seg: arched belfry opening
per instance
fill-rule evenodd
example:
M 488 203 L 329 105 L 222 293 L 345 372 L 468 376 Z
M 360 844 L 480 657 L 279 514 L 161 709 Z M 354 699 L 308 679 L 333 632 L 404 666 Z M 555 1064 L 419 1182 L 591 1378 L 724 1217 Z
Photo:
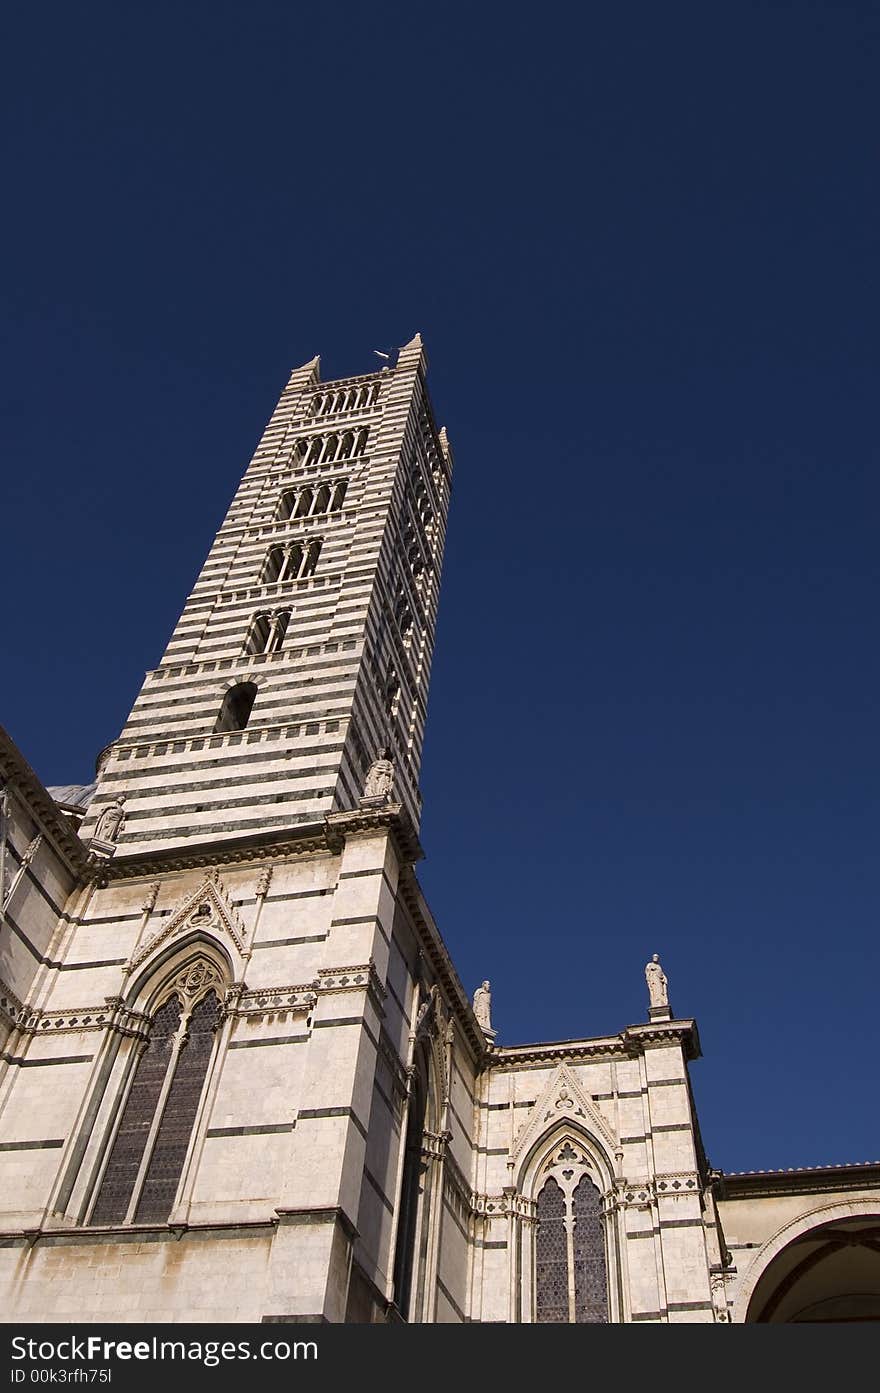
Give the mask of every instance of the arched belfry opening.
M 219 714 L 214 729 L 214 733 L 242 730 L 247 726 L 258 691 L 257 685 L 251 682 L 237 683 L 225 693 Z

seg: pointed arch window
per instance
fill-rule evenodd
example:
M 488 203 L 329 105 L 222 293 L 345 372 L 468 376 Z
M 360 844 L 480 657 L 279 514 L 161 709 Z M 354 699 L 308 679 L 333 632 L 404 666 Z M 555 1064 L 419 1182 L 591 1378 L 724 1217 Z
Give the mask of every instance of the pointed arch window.
M 418 1233 L 424 1214 L 424 1193 L 426 1173 L 423 1151 L 427 1104 L 427 1082 L 424 1069 L 413 1073 L 408 1109 L 404 1157 L 404 1171 L 401 1192 L 394 1269 L 394 1299 L 400 1313 L 405 1319 L 409 1318 L 413 1300 L 414 1278 L 418 1264 Z
M 166 1222 L 173 1209 L 201 1100 L 221 1016 L 220 978 L 215 966 L 199 958 L 176 976 L 166 997 L 154 1012 L 149 1034 L 135 1065 L 134 1074 L 110 1150 L 89 1223 L 95 1225 Z
M 535 1295 L 534 1318 L 537 1323 L 607 1323 L 609 1319 L 606 1245 L 602 1197 L 594 1177 L 592 1164 L 580 1145 L 570 1136 L 558 1143 L 538 1174 L 537 1185 L 535 1248 Z

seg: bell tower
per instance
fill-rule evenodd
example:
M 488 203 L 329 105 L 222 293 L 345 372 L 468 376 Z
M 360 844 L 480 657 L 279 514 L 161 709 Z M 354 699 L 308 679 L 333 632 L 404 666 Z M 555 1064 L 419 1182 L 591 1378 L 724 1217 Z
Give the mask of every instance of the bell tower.
M 271 838 L 358 806 L 367 770 L 384 751 L 394 764 L 394 799 L 417 831 L 420 805 L 418 783 L 453 457 L 444 431 L 436 429 L 425 382 L 427 361 L 419 334 L 399 351 L 395 367 L 358 377 L 321 382 L 318 357 L 293 371 L 233 499 L 158 667 L 149 672 L 120 735 L 101 758 L 98 785 L 80 834 L 93 838 L 109 808 L 124 815 L 115 839 L 124 857 L 247 838 Z

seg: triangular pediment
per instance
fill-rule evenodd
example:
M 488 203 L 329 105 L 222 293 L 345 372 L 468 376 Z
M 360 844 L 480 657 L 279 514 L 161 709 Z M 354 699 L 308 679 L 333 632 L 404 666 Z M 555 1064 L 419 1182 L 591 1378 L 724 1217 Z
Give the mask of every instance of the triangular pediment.
M 542 1135 L 561 1123 L 572 1122 L 579 1125 L 605 1143 L 613 1155 L 618 1144 L 612 1128 L 593 1098 L 583 1088 L 570 1068 L 563 1062 L 556 1069 L 530 1111 L 518 1133 L 509 1157 L 513 1163 L 526 1152 Z
M 240 956 L 244 951 L 244 931 L 240 920 L 218 876 L 214 875 L 206 878 L 198 888 L 183 899 L 160 930 L 142 944 L 131 960 L 130 969 L 135 970 L 158 949 L 186 932 L 197 931 L 218 939 L 228 938 Z

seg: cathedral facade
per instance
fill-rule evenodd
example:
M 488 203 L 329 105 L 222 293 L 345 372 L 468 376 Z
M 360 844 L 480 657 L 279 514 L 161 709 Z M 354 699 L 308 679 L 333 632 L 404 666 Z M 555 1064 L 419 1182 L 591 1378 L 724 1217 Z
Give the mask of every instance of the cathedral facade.
M 0 1282 L 5 1320 L 570 1323 L 867 1320 L 880 1318 L 880 1164 L 728 1176 L 707 1167 L 687 1072 L 701 1051 L 695 1021 L 674 1016 L 660 962 L 647 964 L 645 1019 L 612 1036 L 508 1047 L 495 1043 L 489 984 L 466 994 L 418 883 L 419 775 L 453 457 L 427 396 L 425 349 L 417 335 L 382 372 L 322 384 L 317 359 L 292 372 L 157 668 L 149 672 L 119 737 L 101 753 L 93 785 L 46 789 L 3 732 L 0 846 Z

